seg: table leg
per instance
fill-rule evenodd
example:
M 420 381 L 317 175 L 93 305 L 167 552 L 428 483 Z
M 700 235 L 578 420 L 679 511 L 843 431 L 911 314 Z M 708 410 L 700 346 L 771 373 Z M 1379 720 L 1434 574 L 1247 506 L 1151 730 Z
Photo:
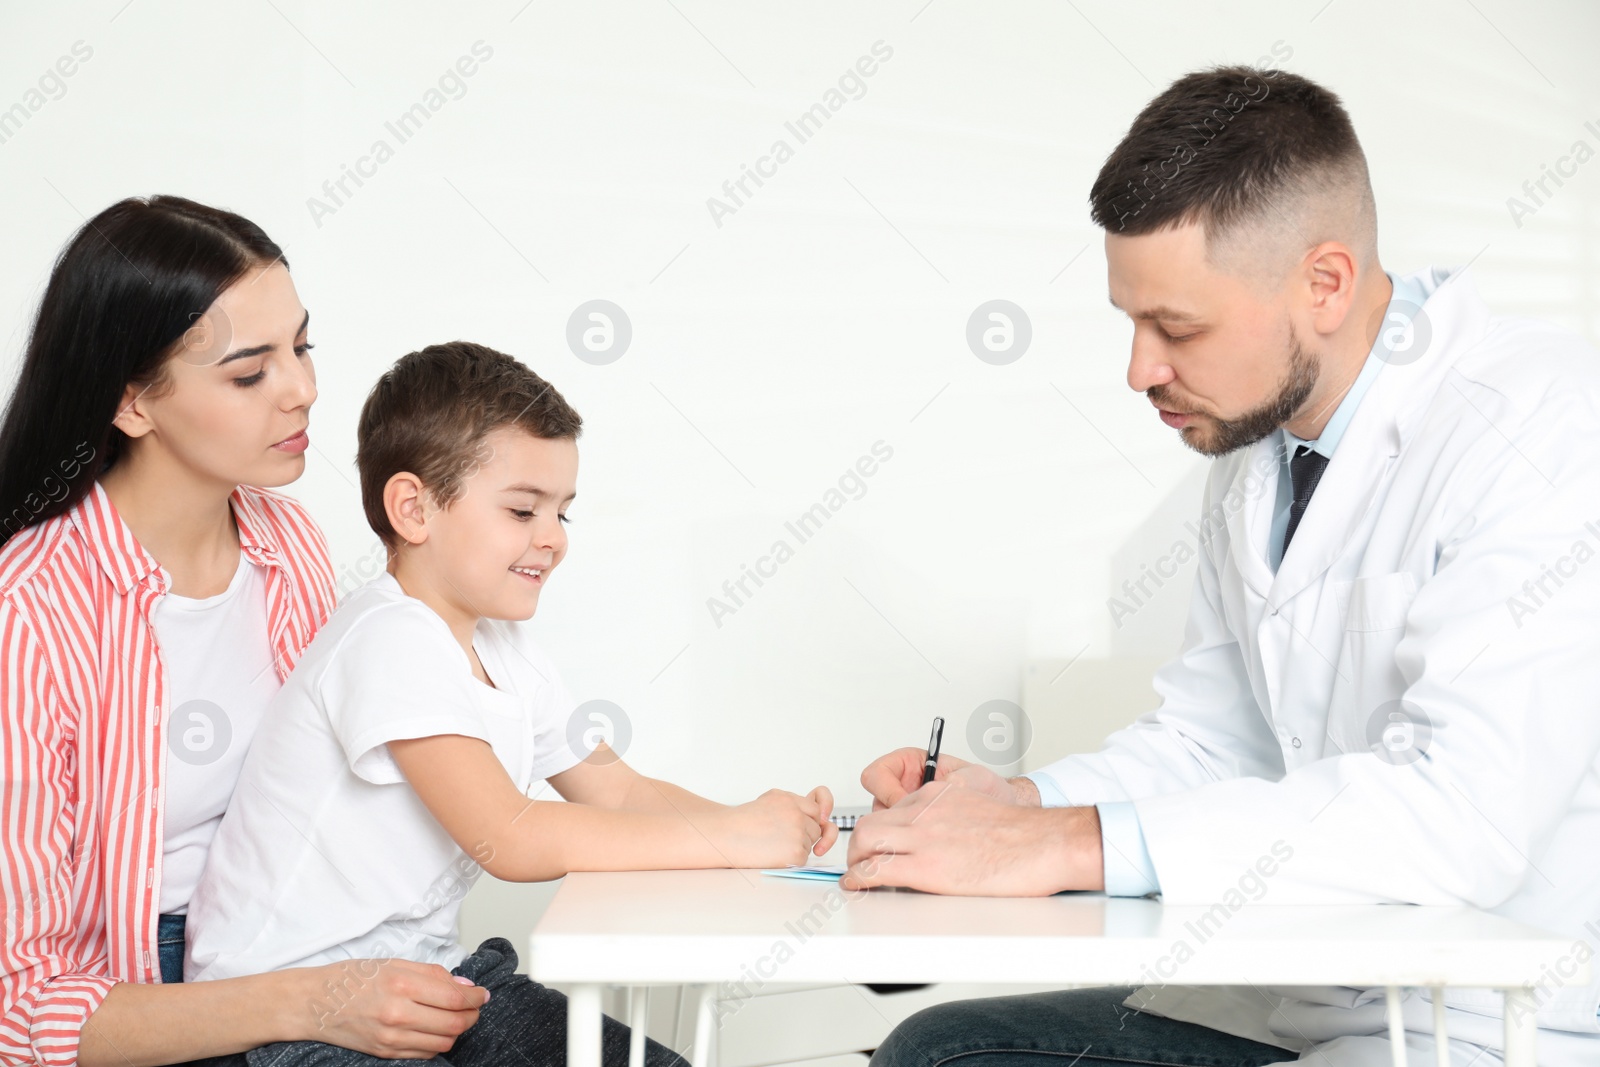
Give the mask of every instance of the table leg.
M 1401 990 L 1394 986 L 1387 986 L 1386 993 L 1387 1019 L 1393 1067 L 1407 1067 L 1407 1060 L 1401 1006 Z
M 1450 1060 L 1446 1020 L 1446 1009 L 1444 1001 L 1444 988 L 1435 986 L 1430 989 L 1433 1007 L 1434 1035 L 1436 1050 L 1436 1067 L 1451 1067 Z
M 1530 988 L 1508 988 L 1503 990 L 1504 1002 L 1504 1067 L 1536 1067 L 1536 1049 L 1537 1033 L 1536 1012 L 1537 1006 Z
M 650 987 L 645 986 L 630 987 L 629 994 L 629 1023 L 631 1031 L 629 1061 L 630 1067 L 643 1067 L 644 1061 Z
M 567 1029 L 567 1067 L 601 1067 L 601 1034 L 602 1018 L 601 1001 L 602 987 L 597 984 L 580 984 L 573 987 L 569 995 Z
M 716 1058 L 715 1029 L 716 985 L 706 984 L 696 988 L 697 1002 L 695 1040 L 690 1067 L 714 1067 Z

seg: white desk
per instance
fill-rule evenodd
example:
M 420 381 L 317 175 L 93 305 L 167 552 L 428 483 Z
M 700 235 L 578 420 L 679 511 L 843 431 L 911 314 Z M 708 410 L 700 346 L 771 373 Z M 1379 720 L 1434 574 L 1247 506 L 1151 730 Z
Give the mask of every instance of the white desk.
M 1506 1067 L 1534 1067 L 1535 1025 L 1510 1008 L 1516 1001 L 1532 1007 L 1531 987 L 1570 946 L 1569 940 L 1468 908 L 1248 905 L 1238 910 L 1167 906 L 1157 901 L 1080 893 L 1033 900 L 943 897 L 896 890 L 846 894 L 833 883 L 778 879 L 747 870 L 570 874 L 530 938 L 529 973 L 536 981 L 569 985 L 568 1067 L 599 1067 L 601 990 L 605 986 L 697 985 L 701 987 L 694 1063 L 710 1064 L 719 983 L 740 983 L 752 990 L 773 982 L 1045 982 L 1066 985 L 1150 985 L 1149 967 L 1183 937 L 1195 950 L 1192 958 L 1163 980 L 1172 985 L 1344 985 L 1389 988 L 1390 1035 L 1398 1036 L 1401 987 L 1489 987 L 1506 991 Z M 635 1028 L 635 1056 L 642 1053 L 644 996 L 633 995 L 629 1021 Z M 1587 962 L 1567 981 L 1588 982 Z M 1435 1026 L 1442 1025 L 1443 1007 L 1436 997 Z M 1403 1045 L 1396 1040 L 1396 1062 L 1403 1066 Z

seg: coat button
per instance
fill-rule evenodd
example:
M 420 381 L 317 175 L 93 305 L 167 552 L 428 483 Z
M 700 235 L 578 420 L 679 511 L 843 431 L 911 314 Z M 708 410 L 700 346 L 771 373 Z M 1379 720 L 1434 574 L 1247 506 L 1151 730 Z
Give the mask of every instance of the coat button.
M 1292 746 L 1295 748 L 1301 748 L 1301 741 L 1298 737 L 1294 737 L 1291 742 Z

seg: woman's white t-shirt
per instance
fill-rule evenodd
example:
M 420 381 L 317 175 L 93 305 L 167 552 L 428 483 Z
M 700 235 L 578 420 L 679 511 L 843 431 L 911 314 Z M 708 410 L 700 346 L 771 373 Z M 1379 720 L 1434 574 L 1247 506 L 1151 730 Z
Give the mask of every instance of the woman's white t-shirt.
M 185 980 L 222 978 L 355 958 L 399 958 L 454 967 L 467 955 L 456 932 L 460 902 L 482 870 L 433 818 L 394 763 L 387 741 L 449 734 L 476 737 L 488 742 L 520 792 L 584 759 L 582 732 L 570 729 L 573 704 L 550 661 L 531 639 L 526 623 L 481 619 L 472 644 L 495 687 L 477 681 L 465 652 L 442 619 L 385 572 L 347 597 L 304 652 L 258 730 L 188 913 Z
M 152 620 L 171 696 L 164 731 L 163 817 L 164 839 L 158 910 L 165 914 L 185 913 L 204 866 L 207 854 L 236 786 L 250 744 L 268 704 L 281 687 L 270 642 L 264 573 L 241 552 L 238 567 L 225 592 L 200 599 L 167 594 L 158 601 Z

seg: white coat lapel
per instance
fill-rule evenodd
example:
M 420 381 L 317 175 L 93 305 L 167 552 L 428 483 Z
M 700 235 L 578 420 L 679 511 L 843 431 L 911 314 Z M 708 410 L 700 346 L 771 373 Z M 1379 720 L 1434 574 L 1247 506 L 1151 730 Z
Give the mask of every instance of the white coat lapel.
M 1211 516 L 1221 507 L 1228 535 L 1229 550 L 1235 566 L 1249 589 L 1256 596 L 1265 600 L 1274 577 L 1265 554 L 1266 538 L 1269 534 L 1277 492 L 1278 462 L 1277 434 L 1273 434 L 1245 451 L 1228 482 L 1210 503 Z
M 1480 338 L 1487 317 L 1470 279 L 1444 271 L 1434 271 L 1437 284 L 1417 317 L 1416 336 L 1426 347 L 1416 358 L 1386 360 L 1356 411 L 1324 473 L 1280 565 L 1268 595 L 1270 608 L 1278 608 L 1319 579 L 1348 548 L 1353 535 L 1358 531 L 1432 398 L 1456 361 Z
M 1385 389 L 1385 379 L 1395 368 L 1385 365 L 1368 389 L 1321 477 L 1280 565 L 1268 595 L 1269 608 L 1277 609 L 1324 574 L 1347 547 L 1367 515 L 1399 451 L 1399 439 L 1394 426 L 1394 403 L 1402 398 L 1392 389 Z

